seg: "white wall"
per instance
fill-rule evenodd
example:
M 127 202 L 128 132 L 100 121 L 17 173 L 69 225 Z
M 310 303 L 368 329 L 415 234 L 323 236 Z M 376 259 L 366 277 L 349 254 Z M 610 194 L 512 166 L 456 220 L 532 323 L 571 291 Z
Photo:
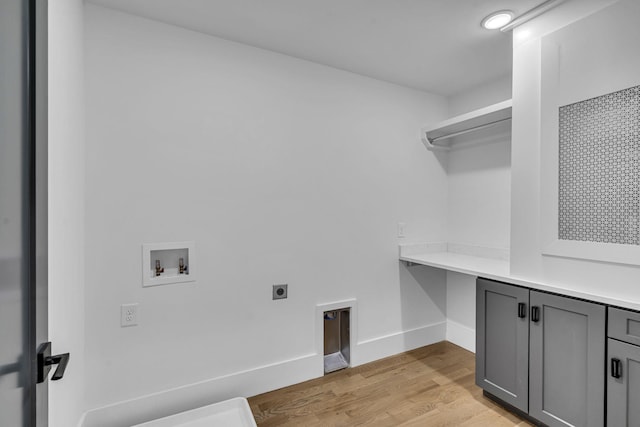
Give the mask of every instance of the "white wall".
M 83 32 L 83 0 L 57 0 L 48 3 L 49 13 L 48 57 L 49 147 L 49 251 L 49 335 L 55 353 L 71 352 L 70 361 L 63 380 L 49 383 L 49 426 L 54 427 L 67 427 L 77 425 L 84 408 L 84 269 L 85 265 L 84 238 L 84 157 Z
M 509 247 L 510 216 L 511 146 L 510 123 L 506 122 L 486 130 L 474 132 L 454 140 L 454 149 L 446 154 L 446 167 L 448 179 L 447 239 L 450 243 L 503 249 L 506 253 Z M 475 276 L 447 271 L 447 340 L 475 352 Z M 488 106 L 511 98 L 511 77 L 506 76 L 449 99 L 449 115 L 454 116 Z
M 447 165 L 449 198 L 448 199 L 448 242 L 505 249 L 509 247 L 510 215 L 511 139 L 508 130 L 492 136 L 487 129 L 486 143 L 474 144 L 448 153 Z
M 446 271 L 447 298 L 446 311 L 447 319 L 446 340 L 460 346 L 470 351 L 475 352 L 476 309 L 476 276 L 459 273 L 451 271 Z
M 453 139 L 453 148 L 446 156 L 446 169 L 448 177 L 448 242 L 499 248 L 505 249 L 509 247 L 510 215 L 510 200 L 511 152 L 510 123 L 508 122 L 483 130 L 478 131 Z M 511 79 L 506 77 L 478 87 L 466 93 L 449 98 L 449 109 L 451 117 L 491 105 L 511 98 Z
M 315 353 L 315 304 L 357 298 L 358 343 L 351 353 L 356 364 L 443 339 L 446 301 L 443 271 L 409 270 L 397 261 L 397 222 L 407 223 L 405 241 L 446 240 L 446 170 L 420 143 L 419 130 L 424 123 L 446 118 L 446 99 L 326 67 L 89 5 L 85 17 L 86 40 L 87 172 L 86 213 L 86 396 L 89 409 L 198 382 L 208 395 L 189 400 L 184 389 L 172 391 L 166 407 L 161 394 L 143 398 L 155 415 L 238 394 L 255 393 L 322 374 L 321 356 Z M 141 287 L 141 243 L 195 240 L 200 271 L 197 283 L 146 288 Z M 120 405 L 88 413 L 86 425 L 101 425 L 107 413 L 135 420 L 149 415 Z M 140 320 L 138 327 L 120 328 L 120 304 L 139 302 Z M 289 283 L 289 299 L 271 302 L 271 284 Z
M 543 256 L 541 252 L 541 197 L 546 189 L 541 187 L 549 168 L 541 162 L 541 150 L 545 142 L 542 138 L 541 99 L 545 82 L 542 71 L 544 64 L 542 38 L 575 22 L 571 31 L 581 31 L 584 36 L 573 38 L 575 42 L 562 60 L 573 61 L 581 57 L 585 68 L 571 76 L 585 91 L 585 99 L 592 95 L 589 91 L 604 84 L 623 85 L 618 90 L 633 85 L 621 77 L 625 74 L 638 76 L 636 42 L 640 34 L 636 24 L 640 14 L 637 2 L 630 0 L 604 2 L 591 0 L 568 2 L 543 17 L 517 29 L 514 35 L 514 93 L 512 163 L 513 167 L 512 186 L 511 270 L 513 274 L 584 292 L 640 302 L 640 268 L 632 266 L 549 256 Z M 607 9 L 602 9 L 613 3 L 617 4 Z M 636 78 L 635 85 L 640 84 L 640 79 Z
M 462 114 L 510 99 L 512 96 L 512 83 L 511 72 L 509 74 L 493 81 L 487 82 L 468 91 L 453 96 L 448 99 L 449 111 L 449 115 L 452 117 Z M 504 33 L 502 37 L 511 37 L 511 33 Z

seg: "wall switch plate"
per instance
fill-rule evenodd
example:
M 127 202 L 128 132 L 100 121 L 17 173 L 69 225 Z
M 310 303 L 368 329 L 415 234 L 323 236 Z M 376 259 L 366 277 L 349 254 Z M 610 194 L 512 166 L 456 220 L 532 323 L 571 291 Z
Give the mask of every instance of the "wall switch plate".
M 406 223 L 402 222 L 399 222 L 398 224 L 397 233 L 397 237 L 399 238 L 403 238 L 405 237 L 405 233 Z
M 139 303 L 133 303 L 131 304 L 125 304 L 121 305 L 121 327 L 136 326 L 138 323 L 138 317 Z
M 279 284 L 277 285 L 273 285 L 272 295 L 272 299 L 274 300 L 281 299 L 285 299 L 287 298 L 288 290 L 288 285 L 286 284 Z

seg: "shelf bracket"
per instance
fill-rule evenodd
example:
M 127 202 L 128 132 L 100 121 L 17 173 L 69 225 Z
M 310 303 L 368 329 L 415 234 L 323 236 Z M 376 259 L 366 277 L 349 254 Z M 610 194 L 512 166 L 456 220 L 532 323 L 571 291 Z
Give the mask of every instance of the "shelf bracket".
M 427 134 L 426 130 L 422 130 L 422 141 L 426 148 L 430 151 L 449 151 L 450 149 L 449 147 L 443 146 L 438 146 L 433 144 L 433 141 L 437 140 L 435 139 L 430 139 L 427 135 Z

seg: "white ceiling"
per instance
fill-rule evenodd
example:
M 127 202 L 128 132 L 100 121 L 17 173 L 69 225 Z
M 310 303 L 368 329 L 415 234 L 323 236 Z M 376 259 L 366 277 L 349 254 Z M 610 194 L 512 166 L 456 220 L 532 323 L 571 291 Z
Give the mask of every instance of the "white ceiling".
M 390 82 L 439 94 L 450 96 L 508 75 L 511 71 L 511 34 L 485 30 L 479 26 L 482 18 L 495 10 L 510 9 L 518 16 L 539 4 L 544 0 L 88 0 L 93 3 L 231 40 L 297 57 Z

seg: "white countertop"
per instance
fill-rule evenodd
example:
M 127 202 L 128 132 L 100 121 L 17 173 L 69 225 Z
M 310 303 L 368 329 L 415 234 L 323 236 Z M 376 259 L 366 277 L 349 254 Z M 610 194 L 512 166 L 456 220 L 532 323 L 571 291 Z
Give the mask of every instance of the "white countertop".
M 487 258 L 450 252 L 435 252 L 401 256 L 401 260 L 418 264 L 427 265 L 457 272 L 499 280 L 505 280 L 509 275 L 509 262 L 501 259 Z
M 399 259 L 406 262 L 429 266 L 513 284 L 543 291 L 555 293 L 605 304 L 640 311 L 640 303 L 621 300 L 603 295 L 581 292 L 559 286 L 544 283 L 516 276 L 510 274 L 509 261 L 503 257 L 496 256 L 496 250 L 490 250 L 493 257 L 477 256 L 484 251 L 477 247 L 470 250 L 460 247 L 456 248 L 473 254 L 463 253 L 450 251 L 446 243 L 431 243 L 415 245 L 401 245 Z

